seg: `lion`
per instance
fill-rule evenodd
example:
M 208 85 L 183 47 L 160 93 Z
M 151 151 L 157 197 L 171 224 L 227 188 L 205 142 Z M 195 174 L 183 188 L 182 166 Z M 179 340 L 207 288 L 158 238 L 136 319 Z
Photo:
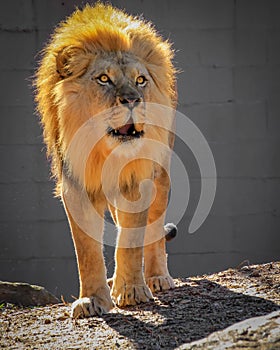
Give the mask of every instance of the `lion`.
M 177 229 L 174 224 L 164 224 L 170 186 L 169 169 L 171 152 L 174 142 L 174 109 L 177 103 L 176 82 L 176 70 L 172 62 L 173 50 L 170 43 L 162 39 L 151 24 L 137 17 L 133 17 L 107 4 L 98 3 L 94 6 L 86 5 L 82 10 L 78 9 L 58 26 L 44 50 L 35 77 L 35 98 L 42 125 L 44 138 L 56 183 L 56 195 L 61 198 L 70 226 L 77 259 L 80 287 L 79 298 L 72 305 L 71 316 L 75 318 L 101 315 L 110 311 L 115 306 L 123 307 L 153 300 L 152 293 L 176 287 L 168 271 L 165 242 L 176 235 Z M 118 235 L 115 253 L 115 271 L 110 284 L 107 280 L 102 239 L 105 211 L 109 211 L 118 229 Z

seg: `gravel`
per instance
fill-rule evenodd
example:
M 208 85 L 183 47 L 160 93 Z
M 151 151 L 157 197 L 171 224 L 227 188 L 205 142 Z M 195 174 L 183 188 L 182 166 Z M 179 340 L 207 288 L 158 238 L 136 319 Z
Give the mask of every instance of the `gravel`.
M 20 308 L 8 303 L 0 305 L 0 347 L 8 349 L 124 349 L 174 349 L 180 346 L 208 337 L 211 333 L 222 330 L 239 322 L 254 317 L 263 316 L 280 309 L 280 262 L 272 262 L 267 264 L 257 265 L 242 264 L 235 269 L 230 269 L 215 274 L 199 276 L 182 279 L 175 279 L 176 289 L 156 294 L 154 302 L 139 305 L 135 307 L 115 308 L 108 314 L 102 317 L 74 320 L 69 317 L 71 305 L 66 303 L 32 308 Z

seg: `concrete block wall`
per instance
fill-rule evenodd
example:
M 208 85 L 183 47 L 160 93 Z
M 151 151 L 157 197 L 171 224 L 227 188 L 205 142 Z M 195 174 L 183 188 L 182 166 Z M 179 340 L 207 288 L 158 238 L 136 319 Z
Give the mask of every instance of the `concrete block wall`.
M 188 147 L 178 140 L 174 150 L 184 162 L 190 179 L 190 203 L 179 225 L 179 236 L 168 244 L 170 270 L 175 277 L 211 272 L 238 265 L 241 261 L 247 259 L 252 263 L 256 263 L 280 259 L 280 245 L 280 164 L 279 160 L 280 102 L 280 3 L 276 0 L 188 0 L 184 1 L 158 0 L 115 0 L 111 2 L 135 15 L 142 14 L 154 23 L 163 36 L 173 41 L 176 52 L 175 64 L 182 72 L 178 75 L 179 109 L 199 127 L 209 143 L 215 159 L 218 177 L 216 198 L 210 214 L 202 226 L 192 235 L 186 233 L 200 194 L 200 182 L 198 166 Z M 52 198 L 53 184 L 49 179 L 49 164 L 47 163 L 38 120 L 34 113 L 31 80 L 36 64 L 36 55 L 42 48 L 56 24 L 85 2 L 77 0 L 16 0 L 3 4 L 0 14 L 0 73 L 1 77 L 0 96 L 1 125 L 0 130 L 0 191 L 1 195 L 0 218 L 1 247 L 0 252 L 0 279 L 12 281 L 19 280 L 43 285 L 58 295 L 62 294 L 67 298 L 78 293 L 78 279 L 73 247 L 66 218 L 59 200 Z M 112 248 L 107 246 L 106 254 L 110 274 L 113 267 Z

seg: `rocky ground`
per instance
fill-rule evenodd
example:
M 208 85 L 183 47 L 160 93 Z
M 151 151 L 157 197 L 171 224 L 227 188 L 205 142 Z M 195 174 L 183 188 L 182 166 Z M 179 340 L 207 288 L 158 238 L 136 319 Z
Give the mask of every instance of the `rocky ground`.
M 231 269 L 214 274 L 175 280 L 176 286 L 174 290 L 157 294 L 153 303 L 144 304 L 123 309 L 116 308 L 109 314 L 103 317 L 75 320 L 69 319 L 70 305 L 63 303 L 50 306 L 27 308 L 18 307 L 8 303 L 1 303 L 0 308 L 0 347 L 8 349 L 165 349 L 280 349 L 280 262 L 273 262 L 268 264 L 249 266 L 244 264 L 235 269 Z

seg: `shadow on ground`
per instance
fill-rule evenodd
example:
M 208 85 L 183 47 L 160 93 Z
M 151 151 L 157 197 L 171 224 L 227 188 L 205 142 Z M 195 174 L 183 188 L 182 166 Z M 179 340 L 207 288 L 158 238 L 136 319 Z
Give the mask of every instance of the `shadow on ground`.
M 171 291 L 157 294 L 155 302 L 135 307 L 125 308 L 131 313 L 127 314 L 118 313 L 105 315 L 103 318 L 107 325 L 115 330 L 122 336 L 129 338 L 134 345 L 136 349 L 157 349 L 164 348 L 173 349 L 182 344 L 201 339 L 216 331 L 221 330 L 237 322 L 253 317 L 264 315 L 279 309 L 278 305 L 270 301 L 257 297 L 236 293 L 228 289 L 206 279 L 195 280 L 195 282 L 186 280 L 186 284 Z

